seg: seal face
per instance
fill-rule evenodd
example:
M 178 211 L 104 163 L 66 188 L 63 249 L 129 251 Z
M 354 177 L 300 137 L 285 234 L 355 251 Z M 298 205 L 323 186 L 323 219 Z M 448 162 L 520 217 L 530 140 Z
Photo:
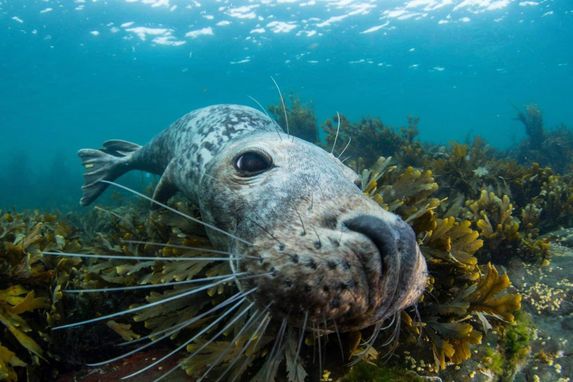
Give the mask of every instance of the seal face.
M 245 290 L 257 286 L 256 299 L 263 306 L 270 305 L 275 315 L 285 317 L 295 325 L 308 313 L 308 319 L 334 321 L 340 330 L 357 330 L 371 325 L 414 303 L 423 291 L 426 280 L 426 265 L 411 228 L 397 216 L 382 209 L 379 205 L 363 194 L 358 186 L 358 176 L 331 154 L 300 139 L 265 132 L 233 141 L 213 159 L 206 170 L 209 175 L 202 178 L 201 189 L 210 190 L 199 197 L 200 209 L 206 213 L 205 218 L 218 226 L 231 227 L 236 235 L 249 241 L 252 245 L 236 241 L 230 241 L 232 251 L 240 256 L 247 255 L 237 266 L 240 270 L 255 274 L 272 273 L 267 277 L 253 278 L 243 282 Z M 244 174 L 232 164 L 247 153 L 263 156 L 270 165 L 260 172 Z
M 125 141 L 107 141 L 101 150 L 83 149 L 79 154 L 86 167 L 83 204 L 88 204 L 101 194 L 110 181 L 133 168 L 162 174 L 153 198 L 162 203 L 178 191 L 199 206 L 203 220 L 221 230 L 206 229 L 210 239 L 215 246 L 233 253 L 238 260 L 231 264 L 234 270 L 262 276 L 238 281 L 239 288 L 246 289 L 257 288 L 253 298 L 260 307 L 270 307 L 274 316 L 287 319 L 291 325 L 300 326 L 302 319 L 322 320 L 342 331 L 358 330 L 375 324 L 416 302 L 425 287 L 427 270 L 413 231 L 400 217 L 385 210 L 360 191 L 358 175 L 331 154 L 316 146 L 283 133 L 270 118 L 251 108 L 233 105 L 217 105 L 198 110 L 186 115 L 143 147 Z

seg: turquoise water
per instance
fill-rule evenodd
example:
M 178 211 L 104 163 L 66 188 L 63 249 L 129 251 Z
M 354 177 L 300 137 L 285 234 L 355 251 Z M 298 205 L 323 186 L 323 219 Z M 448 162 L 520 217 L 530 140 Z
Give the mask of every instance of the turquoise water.
M 103 140 L 118 138 L 144 143 L 183 114 L 195 108 L 216 103 L 253 104 L 249 96 L 257 98 L 263 105 L 276 104 L 279 100 L 270 76 L 275 78 L 285 93 L 294 93 L 313 105 L 320 123 L 338 111 L 353 120 L 365 116 L 380 116 L 384 122 L 397 126 L 405 124 L 408 115 L 420 116 L 420 139 L 440 144 L 479 135 L 498 148 L 512 147 L 524 136 L 523 127 L 515 120 L 516 108 L 535 102 L 542 108 L 548 128 L 562 123 L 573 127 L 573 43 L 573 2 L 569 0 L 480 0 L 338 1 L 281 0 L 277 1 L 77 0 L 0 0 L 0 208 L 77 205 L 82 172 L 75 152 L 82 147 L 98 147 Z

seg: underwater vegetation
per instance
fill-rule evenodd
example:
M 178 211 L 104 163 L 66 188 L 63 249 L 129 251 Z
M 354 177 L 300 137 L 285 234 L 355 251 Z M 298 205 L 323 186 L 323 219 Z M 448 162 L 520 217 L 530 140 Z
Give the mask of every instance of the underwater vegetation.
M 548 130 L 544 125 L 542 110 L 535 104 L 525 106 L 524 110 L 518 110 L 516 119 L 524 126 L 527 137 L 518 147 L 513 155 L 522 163 L 539 163 L 544 166 L 548 166 L 558 172 L 562 173 L 571 172 L 573 168 L 571 163 L 571 159 L 573 155 L 573 132 L 563 124 L 554 129 Z
M 284 359 L 277 359 L 276 338 L 283 326 L 267 314 L 248 317 L 241 308 L 226 316 L 209 316 L 219 304 L 232 304 L 238 287 L 223 276 L 231 273 L 229 262 L 208 261 L 213 250 L 201 225 L 164 209 L 150 213 L 147 203 L 132 201 L 65 216 L 30 212 L 1 212 L 0 221 L 0 380 L 51 380 L 88 362 L 104 368 L 111 361 L 156 347 L 163 351 L 133 377 L 163 368 L 158 376 L 182 371 L 193 377 L 225 375 L 229 380 L 276 380 L 417 381 L 427 376 L 439 376 L 447 380 L 457 380 L 449 374 L 465 364 L 480 362 L 476 368 L 508 382 L 532 351 L 533 324 L 522 308 L 523 301 L 503 267 L 514 259 L 537 266 L 551 262 L 550 243 L 542 234 L 573 224 L 573 185 L 570 174 L 545 166 L 551 162 L 527 162 L 492 149 L 482 140 L 446 146 L 423 145 L 416 140 L 418 120 L 412 117 L 402 129 L 391 128 L 378 119 L 365 118 L 354 124 L 341 115 L 325 122 L 321 134 L 313 111 L 292 95 L 287 110 L 290 131 L 329 150 L 337 140 L 335 154 L 360 173 L 362 191 L 386 209 L 397 214 L 412 226 L 429 268 L 430 280 L 421 302 L 378 327 L 341 335 L 310 330 L 300 344 L 297 330 L 289 329 L 284 334 Z M 198 219 L 197 208 L 176 197 L 169 206 Z M 542 129 L 541 115 L 524 116 L 533 134 L 552 135 Z M 180 298 L 194 284 L 219 278 L 221 282 Z M 96 254 L 110 258 L 68 257 L 47 255 L 54 252 Z M 90 324 L 51 331 L 47 328 L 95 318 Z M 161 363 L 175 349 L 181 365 Z M 280 125 L 286 122 L 282 108 L 270 107 Z M 317 366 L 317 353 L 329 354 L 331 361 L 324 359 L 322 374 Z M 107 313 L 131 311 L 110 317 Z M 175 261 L 193 256 L 194 261 Z M 163 299 L 173 300 L 167 304 L 158 304 Z
M 316 128 L 316 116 L 311 106 L 303 104 L 299 97 L 292 94 L 288 98 L 288 102 L 284 104 L 286 109 L 283 109 L 282 104 L 276 105 L 270 105 L 268 108 L 270 114 L 277 123 L 282 127 L 284 131 L 287 131 L 287 118 L 288 120 L 288 129 L 290 133 L 309 142 L 315 143 L 320 141 L 319 132 Z

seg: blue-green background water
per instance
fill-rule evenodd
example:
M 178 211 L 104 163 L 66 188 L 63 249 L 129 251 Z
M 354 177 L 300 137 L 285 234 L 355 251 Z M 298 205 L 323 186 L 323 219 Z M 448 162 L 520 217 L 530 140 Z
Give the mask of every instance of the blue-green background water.
M 492 0 L 326 1 L 292 0 L 251 2 L 247 1 L 107 0 L 0 0 L 0 208 L 46 207 L 76 205 L 79 195 L 81 168 L 75 154 L 80 147 L 97 147 L 105 139 L 118 138 L 144 143 L 183 114 L 195 108 L 216 103 L 239 103 L 253 105 L 249 95 L 266 105 L 279 102 L 270 75 L 276 79 L 284 93 L 294 93 L 313 105 L 320 123 L 339 111 L 351 119 L 373 115 L 394 126 L 405 124 L 408 115 L 420 116 L 420 139 L 441 144 L 479 134 L 495 147 L 508 148 L 524 136 L 523 128 L 515 119 L 515 108 L 534 102 L 542 108 L 548 128 L 562 123 L 573 127 L 573 0 Z

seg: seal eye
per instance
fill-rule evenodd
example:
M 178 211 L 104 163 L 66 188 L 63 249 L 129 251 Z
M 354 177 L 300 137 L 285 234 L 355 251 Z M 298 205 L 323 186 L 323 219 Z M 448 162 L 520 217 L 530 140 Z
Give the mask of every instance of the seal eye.
M 250 151 L 240 154 L 235 160 L 235 167 L 239 172 L 241 176 L 249 177 L 257 175 L 265 171 L 269 170 L 272 166 L 272 162 L 270 158 L 265 155 L 255 151 Z

